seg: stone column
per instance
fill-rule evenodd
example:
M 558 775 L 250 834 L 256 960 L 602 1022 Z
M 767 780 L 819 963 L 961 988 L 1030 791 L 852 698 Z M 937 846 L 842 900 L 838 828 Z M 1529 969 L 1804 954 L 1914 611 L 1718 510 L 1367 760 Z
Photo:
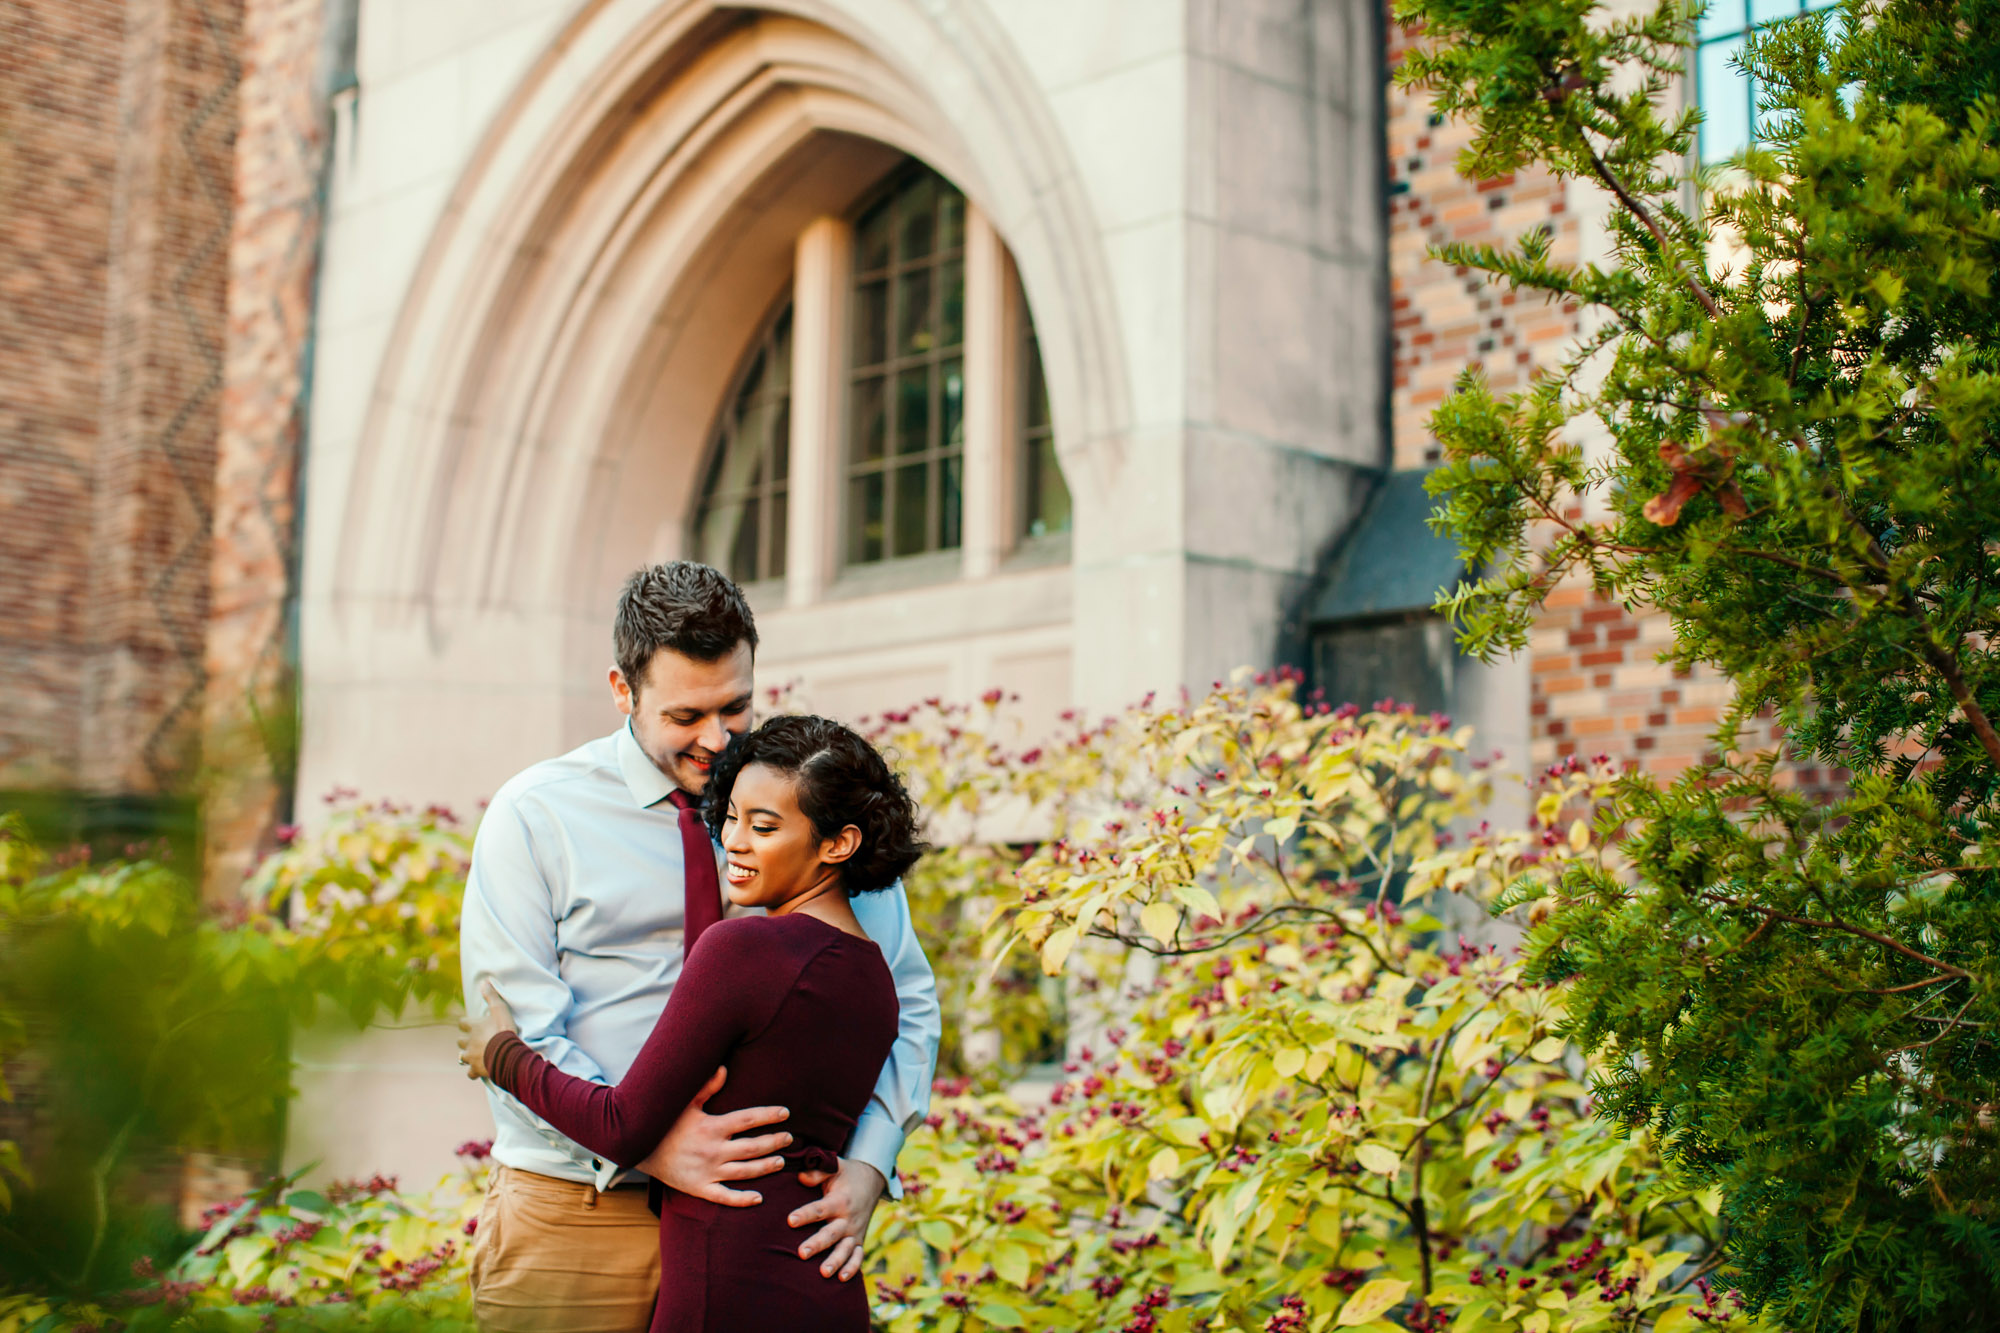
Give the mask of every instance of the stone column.
M 844 489 L 842 473 L 842 416 L 846 409 L 846 329 L 852 255 L 852 229 L 844 219 L 822 216 L 804 229 L 797 241 L 794 274 L 793 377 L 789 473 L 786 602 L 789 606 L 811 605 L 834 578 L 840 565 L 839 536 Z
M 1014 510 L 1009 452 L 1013 437 L 1018 333 L 1012 310 L 1014 283 L 1011 262 L 997 232 L 983 212 L 969 204 L 966 217 L 965 365 L 963 535 L 964 576 L 970 579 L 994 574 L 1011 543 Z

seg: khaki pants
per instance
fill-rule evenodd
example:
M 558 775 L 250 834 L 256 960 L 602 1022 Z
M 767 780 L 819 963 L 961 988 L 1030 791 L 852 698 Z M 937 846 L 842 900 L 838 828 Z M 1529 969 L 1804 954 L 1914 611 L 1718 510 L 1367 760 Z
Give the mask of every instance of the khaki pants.
M 620 1188 L 604 1194 L 589 1186 L 496 1165 L 491 1174 L 478 1221 L 470 1274 L 476 1320 L 483 1333 L 647 1333 L 659 1286 L 659 1221 L 649 1210 L 644 1188 Z

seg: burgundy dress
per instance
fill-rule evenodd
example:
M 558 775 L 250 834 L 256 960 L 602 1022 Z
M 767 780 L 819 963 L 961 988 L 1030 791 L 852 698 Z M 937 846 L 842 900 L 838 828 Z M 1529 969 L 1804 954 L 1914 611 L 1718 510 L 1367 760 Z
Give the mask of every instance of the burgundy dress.
M 509 1032 L 496 1035 L 485 1052 L 491 1079 L 566 1136 L 603 1157 L 629 1168 L 648 1155 L 717 1067 L 728 1066 L 726 1085 L 705 1107 L 711 1114 L 770 1104 L 790 1109 L 782 1128 L 794 1136 L 784 1170 L 734 1187 L 758 1191 L 763 1202 L 750 1208 L 723 1207 L 666 1189 L 661 1206 L 661 1286 L 652 1333 L 865 1333 L 870 1321 L 864 1282 L 821 1277 L 821 1256 L 802 1261 L 796 1249 L 816 1228 L 791 1228 L 785 1218 L 822 1192 L 798 1183 L 798 1171 L 831 1168 L 865 1106 L 898 1032 L 898 1005 L 892 975 L 877 946 L 808 915 L 726 920 L 700 933 L 660 1019 L 621 1083 L 611 1088 L 562 1073 Z

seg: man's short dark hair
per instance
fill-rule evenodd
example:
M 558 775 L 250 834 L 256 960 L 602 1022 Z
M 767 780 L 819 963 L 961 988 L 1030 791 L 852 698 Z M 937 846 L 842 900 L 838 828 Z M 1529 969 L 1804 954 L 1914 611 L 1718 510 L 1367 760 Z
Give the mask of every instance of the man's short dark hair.
M 748 643 L 754 653 L 758 640 L 752 612 L 739 586 L 715 568 L 693 561 L 670 561 L 641 568 L 628 579 L 618 599 L 613 632 L 615 660 L 629 685 L 636 692 L 655 653 L 666 648 L 697 662 L 712 663 L 730 655 L 739 643 Z

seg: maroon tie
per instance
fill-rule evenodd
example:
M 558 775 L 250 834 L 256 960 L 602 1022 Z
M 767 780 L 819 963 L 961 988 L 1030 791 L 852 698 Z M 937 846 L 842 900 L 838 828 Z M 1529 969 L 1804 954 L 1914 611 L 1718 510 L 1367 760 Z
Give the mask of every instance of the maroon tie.
M 702 932 L 722 919 L 723 910 L 716 861 L 709 831 L 701 816 L 697 801 L 676 788 L 668 798 L 677 809 L 685 863 L 684 910 L 684 950 L 691 950 Z

